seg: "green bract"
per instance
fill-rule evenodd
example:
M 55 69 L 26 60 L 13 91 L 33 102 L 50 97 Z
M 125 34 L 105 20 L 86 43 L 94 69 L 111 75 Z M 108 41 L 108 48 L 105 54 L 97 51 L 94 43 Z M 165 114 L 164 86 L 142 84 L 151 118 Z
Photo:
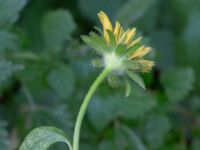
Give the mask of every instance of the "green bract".
M 111 68 L 112 72 L 109 75 L 108 80 L 109 84 L 113 87 L 117 87 L 122 79 L 125 80 L 126 86 L 126 96 L 128 96 L 131 90 L 130 91 L 129 79 L 133 80 L 145 90 L 145 86 L 143 80 L 139 75 L 138 72 L 146 72 L 146 70 L 148 66 L 148 64 L 140 63 L 138 58 L 136 59 L 130 59 L 133 54 L 140 48 L 142 47 L 142 44 L 139 42 L 130 47 L 128 45 L 124 44 L 117 44 L 117 42 L 114 33 L 110 31 L 107 31 L 110 39 L 110 43 L 109 45 L 107 44 L 105 39 L 102 34 L 103 33 L 101 29 L 94 27 L 99 31 L 97 32 L 99 33 L 91 32 L 87 35 L 82 36 L 83 41 L 89 46 L 95 50 L 102 58 L 96 58 L 92 60 L 92 65 L 96 67 L 102 67 L 107 68 L 105 67 Z

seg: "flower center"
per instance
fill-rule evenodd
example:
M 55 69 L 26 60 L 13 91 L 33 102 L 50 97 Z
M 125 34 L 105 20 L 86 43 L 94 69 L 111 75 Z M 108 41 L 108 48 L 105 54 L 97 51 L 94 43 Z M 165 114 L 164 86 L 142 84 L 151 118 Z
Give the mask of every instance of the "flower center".
M 120 69 L 122 60 L 120 57 L 116 56 L 117 55 L 113 52 L 114 53 L 108 53 L 104 55 L 104 62 L 105 66 L 112 69 L 113 70 Z

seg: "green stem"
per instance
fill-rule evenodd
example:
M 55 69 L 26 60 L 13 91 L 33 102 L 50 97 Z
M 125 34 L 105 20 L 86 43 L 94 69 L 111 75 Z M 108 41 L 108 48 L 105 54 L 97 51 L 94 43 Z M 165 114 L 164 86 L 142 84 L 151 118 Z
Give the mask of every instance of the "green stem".
M 80 131 L 82 123 L 86 110 L 91 99 L 93 95 L 97 88 L 100 84 L 106 77 L 111 71 L 111 69 L 107 68 L 105 68 L 102 72 L 97 78 L 91 86 L 86 96 L 85 97 L 80 109 L 79 112 L 76 122 L 74 133 L 73 142 L 73 150 L 79 150 L 79 145 Z

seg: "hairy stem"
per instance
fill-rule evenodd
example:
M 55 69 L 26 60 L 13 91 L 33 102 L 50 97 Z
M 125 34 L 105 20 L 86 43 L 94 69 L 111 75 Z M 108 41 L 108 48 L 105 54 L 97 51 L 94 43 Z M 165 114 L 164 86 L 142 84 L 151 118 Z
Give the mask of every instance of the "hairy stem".
M 91 86 L 89 90 L 84 99 L 80 109 L 78 115 L 76 122 L 74 133 L 73 142 L 73 150 L 79 150 L 79 145 L 80 131 L 84 116 L 89 103 L 93 95 L 97 88 L 100 84 L 106 77 L 111 71 L 111 69 L 107 68 L 105 68 L 97 78 Z

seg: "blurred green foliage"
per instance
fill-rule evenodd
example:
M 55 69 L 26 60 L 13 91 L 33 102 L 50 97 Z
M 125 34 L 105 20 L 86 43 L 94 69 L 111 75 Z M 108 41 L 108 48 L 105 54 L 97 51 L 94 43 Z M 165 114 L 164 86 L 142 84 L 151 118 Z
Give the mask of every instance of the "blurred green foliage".
M 35 127 L 49 125 L 57 127 L 63 130 L 72 137 L 73 125 L 84 95 L 100 70 L 92 67 L 90 61 L 97 56 L 89 48 L 85 46 L 79 36 L 87 33 L 100 24 L 97 17 L 97 12 L 103 10 L 111 16 L 112 21 L 117 19 L 127 27 L 136 26 L 141 34 L 145 36 L 145 44 L 154 47 L 154 53 L 151 57 L 156 60 L 156 69 L 150 74 L 142 74 L 148 89 L 143 90 L 133 83 L 132 88 L 132 93 L 128 98 L 124 98 L 124 86 L 116 89 L 110 88 L 106 82 L 102 84 L 92 101 L 86 115 L 81 136 L 81 150 L 199 150 L 200 144 L 200 71 L 199 63 L 200 55 L 200 0 L 173 0 L 169 1 L 159 0 L 70 0 L 66 1 L 60 0 L 0 0 L 0 150 L 13 150 L 17 149 L 27 133 Z M 57 144 L 50 149 L 68 149 L 62 144 Z

